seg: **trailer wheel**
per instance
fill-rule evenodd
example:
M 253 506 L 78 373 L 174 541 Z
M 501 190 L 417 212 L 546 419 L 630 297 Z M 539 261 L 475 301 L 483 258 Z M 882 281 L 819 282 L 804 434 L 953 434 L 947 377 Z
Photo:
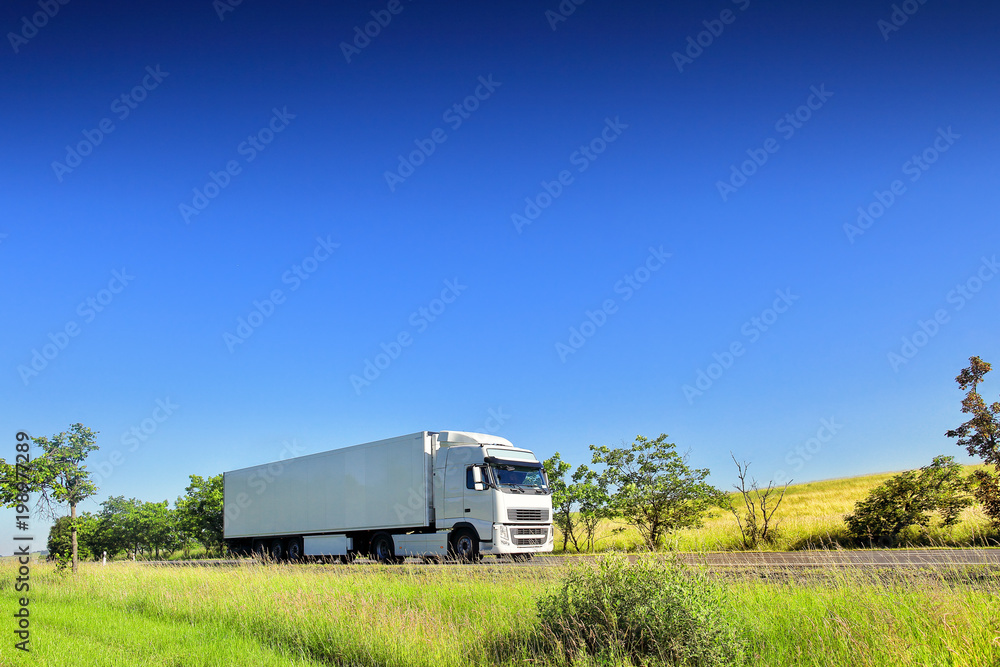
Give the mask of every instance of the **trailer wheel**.
M 271 558 L 276 562 L 281 562 L 286 558 L 286 553 L 283 541 L 280 539 L 274 539 L 271 544 L 270 551 Z
M 451 552 L 453 557 L 462 562 L 474 562 L 480 560 L 481 556 L 479 549 L 479 539 L 477 534 L 473 531 L 466 528 L 462 528 L 452 533 L 451 540 Z
M 267 546 L 263 540 L 256 539 L 252 541 L 251 556 L 262 561 L 267 557 L 268 553 Z
M 293 537 L 288 540 L 287 549 L 287 559 L 291 562 L 300 562 L 303 558 L 303 542 L 301 537 Z
M 376 534 L 372 539 L 370 545 L 370 554 L 371 558 L 381 563 L 390 564 L 400 563 L 404 559 L 396 557 L 394 550 L 394 544 L 391 535 L 384 532 Z

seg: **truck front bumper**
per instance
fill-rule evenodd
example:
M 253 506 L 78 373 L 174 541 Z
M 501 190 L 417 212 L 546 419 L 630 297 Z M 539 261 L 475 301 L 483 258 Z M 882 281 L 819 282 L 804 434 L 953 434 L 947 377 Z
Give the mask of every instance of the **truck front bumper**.
M 553 551 L 554 533 L 552 524 L 494 524 L 492 544 L 481 543 L 480 548 L 482 553 L 499 555 L 504 554 L 531 553 L 549 552 Z

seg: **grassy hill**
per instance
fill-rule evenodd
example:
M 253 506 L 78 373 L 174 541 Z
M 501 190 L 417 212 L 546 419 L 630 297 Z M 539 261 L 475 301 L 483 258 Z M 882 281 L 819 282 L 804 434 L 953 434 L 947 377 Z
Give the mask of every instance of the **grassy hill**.
M 834 548 L 838 545 L 853 546 L 844 526 L 843 517 L 853 510 L 855 502 L 865 497 L 869 491 L 897 473 L 881 473 L 871 475 L 806 483 L 790 486 L 776 516 L 779 520 L 777 539 L 771 544 L 763 546 L 764 550 L 782 551 L 812 548 Z M 1000 546 L 1000 535 L 989 528 L 989 523 L 979 506 L 964 511 L 959 525 L 943 529 L 934 522 L 928 531 L 911 530 L 903 536 L 903 546 Z M 734 516 L 719 509 L 713 509 L 701 528 L 680 531 L 668 537 L 668 544 L 684 551 L 734 550 L 742 547 Z M 599 527 L 595 547 L 597 551 L 616 549 L 642 550 L 641 538 L 634 529 L 621 521 L 606 521 Z M 556 552 L 562 550 L 562 536 L 557 534 Z M 966 474 L 981 466 L 965 466 Z M 734 501 L 742 502 L 734 493 Z M 575 551 L 570 543 L 569 552 Z

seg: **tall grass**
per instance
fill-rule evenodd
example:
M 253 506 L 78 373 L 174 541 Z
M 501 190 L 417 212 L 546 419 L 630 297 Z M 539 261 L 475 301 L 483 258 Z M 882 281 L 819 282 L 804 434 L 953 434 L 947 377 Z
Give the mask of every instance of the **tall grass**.
M 49 564 L 33 564 L 31 594 L 32 654 L 14 652 L 12 636 L 5 630 L 0 656 L 2 665 L 100 666 L 351 665 L 377 666 L 472 665 L 560 665 L 569 663 L 539 642 L 538 599 L 561 588 L 563 567 L 465 566 L 251 566 L 235 568 L 174 568 L 117 563 L 106 566 L 85 563 L 78 576 L 60 575 Z M 879 577 L 851 572 L 789 577 L 776 572 L 738 573 L 719 578 L 727 593 L 721 615 L 737 631 L 753 665 L 1000 665 L 1000 574 L 983 571 L 972 577 L 957 567 L 942 574 Z M 12 563 L 0 563 L 0 598 L 7 608 L 0 615 L 11 620 L 15 603 Z M 579 656 L 575 664 L 595 664 L 591 657 Z

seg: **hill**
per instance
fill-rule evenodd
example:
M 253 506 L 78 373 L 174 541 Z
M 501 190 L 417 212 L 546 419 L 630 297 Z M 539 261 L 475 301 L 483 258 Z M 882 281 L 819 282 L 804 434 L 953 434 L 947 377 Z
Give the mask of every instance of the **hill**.
M 856 502 L 866 496 L 869 491 L 897 473 L 881 473 L 870 475 L 790 485 L 775 517 L 779 520 L 777 540 L 761 549 L 779 551 L 817 548 L 856 547 L 846 532 L 842 517 L 852 512 Z M 989 528 L 989 523 L 979 506 L 974 506 L 964 512 L 958 525 L 950 528 L 940 528 L 935 521 L 928 531 L 911 530 L 904 535 L 902 546 L 1000 546 L 1000 535 Z M 707 516 L 702 528 L 679 531 L 667 538 L 670 545 L 684 551 L 723 551 L 740 549 L 740 539 L 734 516 L 720 509 L 713 509 Z M 597 551 L 616 549 L 642 550 L 641 539 L 635 530 L 620 521 L 605 521 L 598 529 L 595 545 Z M 556 551 L 561 552 L 562 537 L 557 533 Z M 981 466 L 965 466 L 966 474 Z M 741 502 L 734 492 L 734 500 Z M 568 552 L 574 552 L 571 544 Z

